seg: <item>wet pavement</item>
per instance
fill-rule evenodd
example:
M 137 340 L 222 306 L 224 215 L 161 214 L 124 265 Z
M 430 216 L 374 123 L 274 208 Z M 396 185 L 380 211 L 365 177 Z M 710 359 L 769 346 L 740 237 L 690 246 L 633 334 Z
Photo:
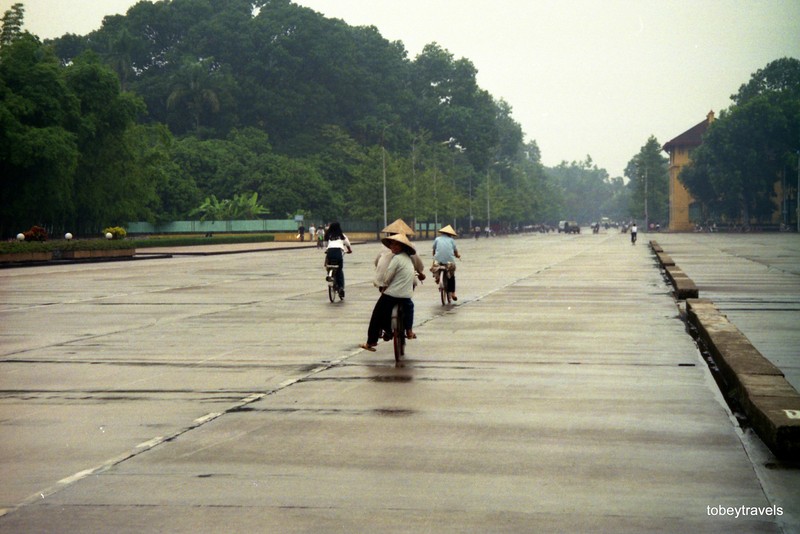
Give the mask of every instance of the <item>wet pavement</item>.
M 781 370 L 792 385 L 800 392 L 800 236 L 793 234 L 659 234 L 654 237 L 698 287 L 701 297 L 711 299 L 717 306 L 758 349 L 761 353 Z
M 792 532 L 800 528 L 799 470 L 779 463 L 730 413 L 644 240 L 634 247 L 620 234 L 538 235 L 458 241 L 464 260 L 458 264 L 458 306 L 441 307 L 433 282 L 426 282 L 415 294 L 417 340 L 410 342 L 404 367 L 395 367 L 389 343 L 370 354 L 359 349 L 377 293 L 370 281 L 378 244 L 359 245 L 346 259 L 347 300 L 328 303 L 320 252 L 312 248 L 124 262 L 33 267 L 0 270 L 0 404 L 1 532 L 300 532 L 405 531 Z M 688 251 L 702 264 L 693 236 L 673 241 L 657 238 L 709 298 L 708 284 L 690 264 Z M 791 354 L 796 330 L 784 327 L 767 337 L 776 354 Z M 788 282 L 780 298 L 797 299 L 800 292 Z M 430 242 L 418 243 L 426 263 L 430 262 Z M 722 244 L 707 249 L 714 257 L 726 249 Z M 756 324 L 763 313 L 749 311 Z

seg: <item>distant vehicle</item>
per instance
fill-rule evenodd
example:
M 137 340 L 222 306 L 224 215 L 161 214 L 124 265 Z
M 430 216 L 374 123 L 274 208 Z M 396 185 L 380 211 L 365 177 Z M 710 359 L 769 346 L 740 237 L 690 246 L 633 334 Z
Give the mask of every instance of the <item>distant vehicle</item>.
M 579 224 L 575 221 L 565 221 L 564 227 L 563 230 L 564 233 L 575 233 L 579 234 L 580 232 L 580 228 Z
M 564 232 L 565 230 L 565 226 L 567 222 L 568 221 L 562 220 L 560 221 L 559 221 L 557 229 L 558 233 Z

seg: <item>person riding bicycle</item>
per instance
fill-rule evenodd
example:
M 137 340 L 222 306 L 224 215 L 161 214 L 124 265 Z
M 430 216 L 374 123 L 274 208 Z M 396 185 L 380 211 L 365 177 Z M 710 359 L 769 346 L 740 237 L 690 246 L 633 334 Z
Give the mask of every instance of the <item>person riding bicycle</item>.
M 441 235 L 434 240 L 433 247 L 434 263 L 430 270 L 434 273 L 437 284 L 439 283 L 440 270 L 438 266 L 443 265 L 450 269 L 450 274 L 448 281 L 447 293 L 453 301 L 457 301 L 455 277 L 455 259 L 461 257 L 454 239 L 458 235 L 452 227 L 448 225 L 438 231 Z
M 335 270 L 336 284 L 338 287 L 340 300 L 345 298 L 345 282 L 343 270 L 343 256 L 345 252 L 348 254 L 352 253 L 351 243 L 345 234 L 343 233 L 339 222 L 332 222 L 325 232 L 325 242 L 326 246 L 324 247 L 325 257 L 324 266 L 335 265 L 339 267 Z
M 397 304 L 403 305 L 412 298 L 415 273 L 413 262 L 411 256 L 417 253 L 413 245 L 404 234 L 396 234 L 391 236 L 385 237 L 380 241 L 394 253 L 384 275 L 384 281 L 386 285 L 373 309 L 368 328 L 366 343 L 362 343 L 360 347 L 369 351 L 374 352 L 382 332 L 391 332 L 391 316 L 393 307 Z M 409 317 L 406 307 L 405 332 L 407 338 L 413 338 L 413 316 Z
M 379 253 L 374 262 L 376 269 L 373 285 L 381 291 L 385 289 L 387 285 L 385 281 L 386 272 L 394 254 L 391 249 L 382 244 L 382 251 Z M 414 234 L 413 230 L 401 219 L 397 219 L 392 223 L 385 227 L 382 232 L 390 236 L 400 234 L 410 237 Z M 411 257 L 416 275 L 420 281 L 425 280 L 424 265 L 418 254 L 414 253 Z M 410 298 L 406 300 L 405 315 L 408 324 L 413 324 L 414 312 L 414 301 Z M 416 335 L 411 331 L 407 337 L 410 339 L 415 339 Z M 415 278 L 413 285 L 416 288 L 417 283 Z
M 634 221 L 630 229 L 631 235 L 631 242 L 635 244 L 637 237 L 638 228 L 636 223 Z

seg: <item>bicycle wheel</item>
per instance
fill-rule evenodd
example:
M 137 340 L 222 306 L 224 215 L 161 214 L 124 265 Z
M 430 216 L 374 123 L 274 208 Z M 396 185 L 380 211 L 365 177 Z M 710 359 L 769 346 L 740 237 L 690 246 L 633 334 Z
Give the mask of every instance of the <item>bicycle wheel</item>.
M 392 324 L 393 346 L 396 363 L 399 363 L 404 354 L 405 336 L 401 307 L 398 303 L 393 309 L 392 314 Z
M 441 300 L 443 306 L 451 303 L 451 298 L 449 292 L 447 291 L 449 278 L 449 272 L 446 270 L 442 270 L 440 274 L 440 285 L 439 285 Z
M 334 302 L 336 293 L 332 284 L 328 284 L 328 293 L 329 299 L 331 303 Z

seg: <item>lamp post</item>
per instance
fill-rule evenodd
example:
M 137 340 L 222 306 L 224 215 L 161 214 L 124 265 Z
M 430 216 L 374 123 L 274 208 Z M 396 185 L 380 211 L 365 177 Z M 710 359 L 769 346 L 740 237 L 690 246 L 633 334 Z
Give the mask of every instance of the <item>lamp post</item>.
M 384 229 L 388 224 L 387 217 L 387 195 L 386 172 L 386 152 L 384 144 L 384 138 L 386 129 L 391 126 L 391 123 L 384 126 L 382 130 L 381 139 L 382 161 L 383 187 L 383 225 Z
M 434 188 L 434 229 L 438 230 L 439 225 L 438 224 L 438 195 L 437 180 L 438 168 L 436 165 L 434 168 L 433 184 Z
M 486 237 L 489 237 L 491 230 L 490 203 L 490 169 L 487 169 L 486 191 L 487 201 L 487 232 L 489 232 Z
M 644 206 L 645 214 L 645 232 L 649 231 L 649 226 L 648 203 L 648 168 L 645 164 L 645 196 L 644 200 L 645 200 Z
M 382 148 L 382 163 L 383 185 L 383 225 L 384 229 L 388 224 L 387 219 L 387 197 L 386 174 L 386 154 L 385 148 L 382 143 L 381 150 Z

